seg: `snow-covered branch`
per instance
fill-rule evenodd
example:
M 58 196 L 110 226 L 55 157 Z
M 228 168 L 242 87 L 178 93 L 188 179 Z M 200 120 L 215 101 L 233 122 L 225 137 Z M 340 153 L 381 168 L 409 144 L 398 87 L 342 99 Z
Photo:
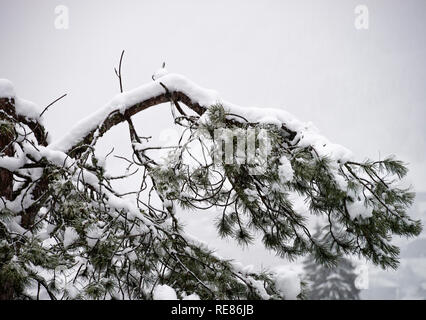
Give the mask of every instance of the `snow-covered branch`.
M 40 297 L 40 290 L 44 290 L 44 296 L 52 298 L 113 298 L 132 299 L 153 298 L 160 288 L 171 290 L 181 298 L 194 294 L 202 298 L 289 298 L 281 288 L 278 275 L 271 273 L 251 273 L 217 256 L 206 246 L 185 233 L 177 216 L 176 208 L 203 210 L 214 208 L 220 211 L 216 226 L 220 236 L 232 238 L 242 244 L 250 244 L 255 235 L 260 235 L 266 248 L 274 250 L 279 256 L 293 258 L 308 254 L 321 263 L 334 264 L 343 254 L 358 254 L 385 268 L 397 266 L 399 249 L 390 242 L 393 235 L 415 236 L 421 231 L 420 222 L 412 220 L 406 213 L 415 195 L 408 189 L 402 189 L 398 184 L 408 172 L 403 162 L 390 157 L 377 161 L 356 162 L 350 150 L 329 141 L 310 123 L 303 123 L 285 110 L 241 107 L 223 100 L 216 91 L 202 88 L 181 75 L 169 74 L 162 69 L 153 76 L 154 81 L 116 96 L 105 106 L 81 121 L 61 139 L 50 142 L 44 127 L 40 111 L 35 105 L 17 97 L 10 82 L 0 79 L 0 249 L 6 255 L 4 266 L 0 268 L 0 279 L 7 278 L 0 287 L 0 297 Z M 149 152 L 162 147 L 145 145 L 131 117 L 144 110 L 170 101 L 179 114 L 174 123 L 185 128 L 180 140 L 162 160 L 152 158 Z M 132 154 L 128 157 L 120 157 L 133 172 L 111 177 L 95 154 L 96 142 L 110 129 L 123 121 L 128 124 Z M 136 172 L 141 173 L 140 189 L 124 195 L 114 190 L 114 180 L 127 178 Z M 318 238 L 311 230 L 313 215 L 325 222 L 325 232 Z M 253 162 L 245 158 L 245 151 L 252 153 Z M 229 153 L 222 157 L 223 148 Z M 58 280 L 57 271 L 64 277 Z M 118 74 L 122 87 L 121 70 Z
M 288 133 L 290 140 L 301 146 L 312 146 L 316 148 L 317 152 L 323 156 L 328 156 L 343 162 L 351 158 L 351 153 L 348 149 L 332 143 L 318 133 L 318 129 L 311 123 L 304 123 L 298 120 L 292 115 L 284 110 L 267 108 L 242 107 L 223 100 L 216 91 L 203 88 L 181 75 L 175 74 L 165 74 L 150 83 L 141 86 L 135 89 L 117 95 L 105 106 L 86 118 L 77 123 L 73 129 L 62 138 L 50 144 L 49 148 L 67 152 L 74 150 L 80 145 L 79 152 L 87 146 L 92 144 L 93 140 L 99 138 L 112 127 L 128 119 L 139 112 L 160 104 L 170 102 L 181 102 L 201 117 L 209 107 L 216 104 L 222 105 L 227 113 L 227 119 L 241 123 L 247 121 L 254 124 L 271 124 L 279 126 Z

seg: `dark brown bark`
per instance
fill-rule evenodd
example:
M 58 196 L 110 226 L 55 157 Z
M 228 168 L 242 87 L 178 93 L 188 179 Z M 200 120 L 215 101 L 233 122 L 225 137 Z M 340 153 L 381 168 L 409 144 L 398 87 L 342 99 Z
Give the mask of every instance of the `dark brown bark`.
M 199 115 L 201 115 L 205 112 L 206 108 L 197 103 L 193 103 L 189 97 L 183 93 L 179 92 L 167 93 L 165 92 L 164 94 L 142 101 L 128 108 L 124 114 L 120 110 L 116 110 L 110 113 L 108 117 L 93 130 L 91 131 L 76 144 L 66 151 L 71 157 L 76 157 L 87 149 L 87 147 L 93 141 L 95 132 L 99 129 L 98 133 L 98 137 L 102 137 L 106 132 L 114 126 L 123 122 L 139 112 L 154 106 L 171 101 L 171 99 L 182 102 Z

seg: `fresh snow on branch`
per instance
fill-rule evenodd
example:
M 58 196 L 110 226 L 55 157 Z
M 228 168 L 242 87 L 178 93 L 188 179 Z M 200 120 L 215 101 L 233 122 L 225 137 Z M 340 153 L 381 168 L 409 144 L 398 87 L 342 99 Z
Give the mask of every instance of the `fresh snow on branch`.
M 123 114 L 129 108 L 142 102 L 165 94 L 165 90 L 161 83 L 171 92 L 180 92 L 189 97 L 192 102 L 198 104 L 206 109 L 211 105 L 220 104 L 224 107 L 225 111 L 230 114 L 229 118 L 240 121 L 240 118 L 232 115 L 235 114 L 244 117 L 250 122 L 264 124 L 273 124 L 279 126 L 284 125 L 291 130 L 298 133 L 294 140 L 298 141 L 299 146 L 313 146 L 321 156 L 327 156 L 337 161 L 344 162 L 352 159 L 352 153 L 345 147 L 332 143 L 327 139 L 318 133 L 318 129 L 311 123 L 304 123 L 298 120 L 291 114 L 283 110 L 270 108 L 265 108 L 243 107 L 222 100 L 217 92 L 213 90 L 203 88 L 180 74 L 159 73 L 163 76 L 157 77 L 155 81 L 141 86 L 137 88 L 117 95 L 107 104 L 102 108 L 77 123 L 72 130 L 63 137 L 49 145 L 49 148 L 66 152 L 80 141 L 91 131 L 95 129 L 106 120 L 108 116 L 117 111 Z M 203 118 L 199 119 L 202 123 Z

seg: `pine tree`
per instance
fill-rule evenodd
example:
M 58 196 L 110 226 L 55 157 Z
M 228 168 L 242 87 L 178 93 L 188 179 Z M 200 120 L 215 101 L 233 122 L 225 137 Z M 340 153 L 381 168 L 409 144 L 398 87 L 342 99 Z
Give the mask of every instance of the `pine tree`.
M 415 236 L 421 231 L 420 221 L 412 221 L 406 212 L 415 195 L 408 189 L 401 189 L 397 183 L 407 174 L 406 165 L 392 157 L 377 161 L 357 162 L 346 156 L 346 149 L 333 144 L 287 113 L 269 109 L 246 109 L 224 102 L 214 92 L 201 88 L 182 76 L 160 72 L 150 83 L 128 92 L 123 92 L 102 109 L 81 122 L 63 138 L 52 142 L 46 131 L 41 114 L 33 105 L 17 97 L 8 81 L 0 80 L 0 299 L 152 299 L 160 285 L 171 287 L 179 298 L 194 294 L 203 299 L 280 299 L 285 297 L 273 272 L 247 272 L 232 262 L 219 257 L 209 248 L 185 234 L 177 215 L 177 209 L 202 211 L 213 207 L 222 210 L 217 225 L 219 236 L 231 238 L 244 245 L 249 245 L 256 234 L 260 234 L 265 246 L 284 258 L 294 258 L 311 253 L 320 263 L 333 264 L 344 254 L 358 254 L 383 267 L 397 268 L 399 248 L 390 243 L 392 235 Z M 184 129 L 178 145 L 170 148 L 168 156 L 161 161 L 152 157 L 150 150 L 159 148 L 149 146 L 133 124 L 132 116 L 147 109 L 165 103 L 171 104 L 176 125 Z M 105 171 L 104 162 L 114 151 L 102 158 L 95 153 L 97 141 L 113 127 L 122 123 L 127 124 L 133 154 L 122 158 L 126 168 L 121 176 L 112 176 Z M 320 240 L 312 235 L 306 216 L 293 207 L 293 196 L 304 198 L 311 213 L 325 217 L 329 222 L 329 231 Z M 124 195 L 114 188 L 114 181 L 128 179 L 132 174 L 140 177 L 140 188 L 131 194 Z M 244 136 L 255 138 L 256 143 L 249 146 L 253 161 L 242 161 L 239 143 Z M 221 156 L 222 142 L 215 139 L 218 132 L 229 142 L 225 147 L 225 158 Z M 121 66 L 117 73 L 122 91 Z M 231 145 L 237 152 L 226 152 Z
M 313 256 L 309 255 L 304 262 L 304 270 L 306 279 L 308 283 L 308 287 L 306 294 L 306 298 L 312 300 L 359 300 L 359 293 L 360 291 L 355 285 L 356 276 L 354 264 L 348 259 L 344 257 L 339 258 L 334 265 L 327 265 L 316 262 Z M 317 236 L 320 231 L 319 227 L 317 231 Z

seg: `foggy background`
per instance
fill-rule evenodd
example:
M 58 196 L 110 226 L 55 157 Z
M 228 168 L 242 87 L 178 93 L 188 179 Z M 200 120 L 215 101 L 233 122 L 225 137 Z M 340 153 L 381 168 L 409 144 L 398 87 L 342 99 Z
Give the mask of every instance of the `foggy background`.
M 361 161 L 367 157 L 375 159 L 394 154 L 408 164 L 410 170 L 407 181 L 419 195 L 411 213 L 415 218 L 426 217 L 426 106 L 426 2 L 422 0 L 381 0 L 243 1 L 183 1 L 79 0 L 65 1 L 43 0 L 0 0 L 0 78 L 6 78 L 12 81 L 19 96 L 39 104 L 41 109 L 64 93 L 69 94 L 45 113 L 44 122 L 53 140 L 61 137 L 79 120 L 100 108 L 120 91 L 113 68 L 118 65 L 121 50 L 126 50 L 122 69 L 124 90 L 128 90 L 150 81 L 152 73 L 165 61 L 168 71 L 182 74 L 202 86 L 217 90 L 224 99 L 243 106 L 272 107 L 285 109 L 303 121 L 312 121 L 330 141 L 347 146 Z M 421 239 L 413 241 L 399 241 L 403 247 L 401 269 L 387 273 L 370 266 L 370 289 L 362 291 L 365 298 L 426 298 L 426 241 Z M 215 212 L 181 213 L 188 231 L 205 241 L 225 257 L 235 258 L 245 264 L 253 264 L 256 269 L 289 265 L 287 261 L 277 258 L 259 245 L 243 249 L 217 237 L 212 225 Z M 161 143 L 175 134 L 169 105 L 148 109 L 134 118 L 139 133 Z M 116 154 L 126 155 L 130 149 L 127 127 L 118 125 L 99 142 L 99 153 L 107 153 L 114 145 Z M 365 4 L 369 11 L 369 29 L 360 31 L 355 28 L 355 6 Z M 55 29 L 55 7 L 64 4 L 69 10 L 69 29 Z M 107 164 L 110 170 L 123 170 L 123 162 L 113 160 Z M 297 269 L 301 266 L 296 263 L 290 267 Z

